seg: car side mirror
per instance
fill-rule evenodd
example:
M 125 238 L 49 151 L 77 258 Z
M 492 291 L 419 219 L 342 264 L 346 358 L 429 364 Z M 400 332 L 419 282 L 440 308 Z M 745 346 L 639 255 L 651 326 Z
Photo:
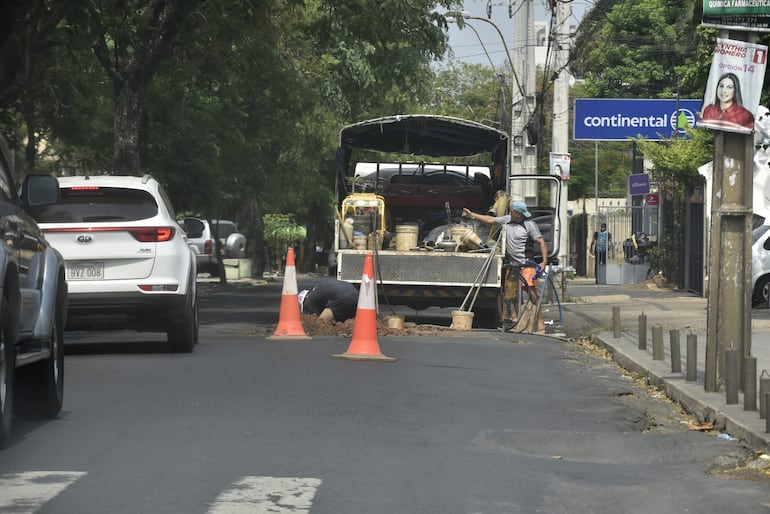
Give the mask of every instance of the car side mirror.
M 22 185 L 21 198 L 22 204 L 26 207 L 32 207 L 55 204 L 59 201 L 60 195 L 60 186 L 57 178 L 51 175 L 42 174 L 30 175 L 25 178 Z

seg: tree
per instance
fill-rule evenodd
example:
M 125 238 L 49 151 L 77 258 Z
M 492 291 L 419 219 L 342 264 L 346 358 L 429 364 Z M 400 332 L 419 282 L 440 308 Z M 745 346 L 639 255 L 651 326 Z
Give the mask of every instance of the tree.
M 114 129 L 114 169 L 120 173 L 139 173 L 141 168 L 139 159 L 140 127 L 142 120 L 145 94 L 157 70 L 169 55 L 185 20 L 195 11 L 201 0 L 138 0 L 131 2 L 113 2 L 109 0 L 96 0 L 82 12 L 82 21 L 71 20 L 73 26 L 81 28 L 90 41 L 94 52 L 107 74 L 113 88 L 115 106 Z
M 450 61 L 447 65 L 437 69 L 433 89 L 425 108 L 427 112 L 472 120 L 510 132 L 510 85 L 506 81 L 506 75 L 499 75 L 489 66 Z
M 39 136 L 44 130 L 38 118 L 42 102 L 49 103 L 49 110 L 57 108 L 57 89 L 58 81 L 52 68 L 55 62 L 52 57 L 55 50 L 67 43 L 67 31 L 60 26 L 69 9 L 75 7 L 78 2 L 62 3 L 45 0 L 10 0 L 3 5 L 3 14 L 0 18 L 0 123 L 12 146 L 19 147 L 21 143 L 16 139 L 26 139 L 24 166 L 28 172 L 34 169 Z

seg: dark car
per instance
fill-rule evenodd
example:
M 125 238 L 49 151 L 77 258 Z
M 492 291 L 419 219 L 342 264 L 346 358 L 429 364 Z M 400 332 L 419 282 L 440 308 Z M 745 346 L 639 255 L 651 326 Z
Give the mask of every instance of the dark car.
M 67 308 L 67 287 L 63 260 L 60 254 L 48 244 L 36 222 L 26 211 L 37 206 L 56 203 L 59 191 L 58 179 L 48 175 L 29 175 L 22 185 L 19 198 L 9 151 L 4 139 L 0 138 L 0 250 L 0 380 L 0 446 L 9 438 L 13 414 L 51 418 L 57 416 L 61 409 L 63 400 L 63 337 Z

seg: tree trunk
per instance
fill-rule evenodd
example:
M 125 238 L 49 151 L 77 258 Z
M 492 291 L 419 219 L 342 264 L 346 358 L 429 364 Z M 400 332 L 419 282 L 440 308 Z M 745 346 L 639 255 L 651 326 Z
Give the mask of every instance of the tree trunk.
M 243 218 L 245 225 L 240 227 L 247 239 L 246 255 L 252 259 L 254 276 L 262 277 L 266 267 L 268 258 L 267 246 L 264 237 L 264 230 L 263 211 L 256 192 L 249 192 L 245 197 L 244 206 L 242 210 Z
M 116 106 L 115 111 L 113 156 L 114 160 L 114 169 L 117 174 L 137 175 L 141 173 L 139 154 L 139 125 L 141 118 L 141 89 L 125 81 L 116 86 Z
M 34 173 L 37 150 L 37 136 L 35 132 L 35 117 L 33 104 L 28 100 L 24 102 L 24 115 L 27 128 L 27 143 L 25 149 L 25 155 L 24 170 L 25 174 L 29 174 Z

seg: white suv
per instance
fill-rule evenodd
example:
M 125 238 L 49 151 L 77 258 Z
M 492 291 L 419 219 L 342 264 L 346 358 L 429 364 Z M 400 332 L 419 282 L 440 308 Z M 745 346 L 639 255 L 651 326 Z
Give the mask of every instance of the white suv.
M 191 351 L 198 338 L 198 312 L 195 257 L 187 242 L 185 232 L 177 222 L 171 202 L 160 184 L 148 174 L 142 177 L 126 176 L 87 176 L 63 177 L 59 178 L 61 197 L 57 203 L 36 209 L 34 214 L 47 239 L 64 257 L 69 290 L 68 329 L 123 329 L 166 332 L 173 351 Z

